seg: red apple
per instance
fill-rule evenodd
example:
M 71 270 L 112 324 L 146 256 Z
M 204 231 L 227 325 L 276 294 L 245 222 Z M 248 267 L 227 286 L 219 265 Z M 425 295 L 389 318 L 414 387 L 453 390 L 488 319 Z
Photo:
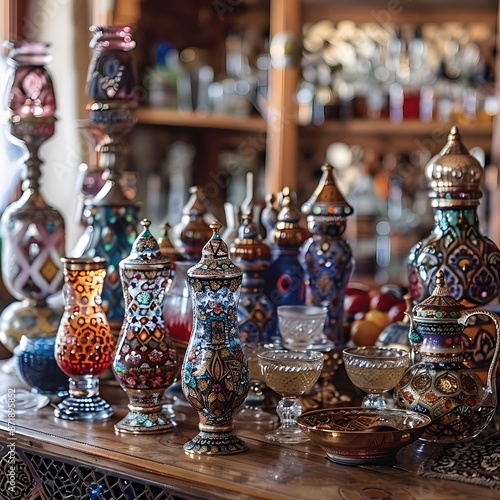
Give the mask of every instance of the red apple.
M 357 294 L 353 295 L 346 295 L 344 299 L 344 308 L 347 314 L 354 315 L 357 313 L 363 313 L 367 312 L 370 308 L 370 297 L 366 294 Z
M 373 295 L 370 300 L 370 308 L 378 310 L 385 312 L 389 311 L 390 308 L 402 299 L 391 292 L 380 292 Z
M 401 300 L 395 304 L 391 307 L 387 313 L 387 316 L 390 323 L 391 323 L 403 320 L 405 311 L 406 311 L 406 302 L 403 300 Z

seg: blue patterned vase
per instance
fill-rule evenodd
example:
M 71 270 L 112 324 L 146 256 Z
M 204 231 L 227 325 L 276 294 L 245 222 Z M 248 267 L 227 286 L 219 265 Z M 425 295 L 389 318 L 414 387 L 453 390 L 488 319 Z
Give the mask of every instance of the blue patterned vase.
M 235 264 L 243 270 L 242 285 L 238 309 L 238 317 L 241 342 L 248 343 L 263 343 L 270 340 L 276 330 L 277 315 L 275 305 L 264 292 L 264 273 L 269 265 L 271 254 L 269 246 L 264 243 L 259 233 L 257 225 L 253 222 L 252 207 L 250 205 L 250 212 L 242 215 L 242 222 L 238 230 L 238 235 L 230 251 L 231 258 Z
M 233 434 L 233 414 L 243 404 L 249 389 L 248 365 L 243 350 L 239 335 L 237 311 L 243 272 L 229 259 L 227 246 L 220 236 L 221 223 L 216 221 L 210 225 L 213 231 L 212 237 L 204 247 L 201 260 L 188 271 L 188 280 L 193 302 L 193 328 L 181 370 L 183 392 L 187 400 L 198 412 L 200 433 L 184 445 L 184 450 L 189 453 L 206 454 L 231 454 L 244 451 L 248 448 L 243 441 Z
M 299 225 L 301 214 L 296 205 L 296 195 L 286 186 L 281 193 L 280 210 L 278 215 L 273 237 L 272 256 L 271 263 L 265 274 L 265 286 L 264 291 L 276 307 L 283 305 L 301 305 L 305 303 L 305 273 L 299 259 L 300 248 L 307 237 L 306 230 Z M 266 340 L 272 343 L 281 343 L 281 338 L 277 324 L 274 334 Z
M 336 185 L 333 175 L 333 166 L 326 164 L 321 167 L 323 173 L 319 183 L 313 194 L 302 207 L 302 212 L 306 215 L 311 236 L 302 246 L 300 257 L 307 279 L 307 301 L 313 305 L 328 307 L 327 322 L 325 328 L 325 336 L 338 347 L 345 345 L 346 341 L 343 327 L 345 290 L 354 266 L 354 258 L 349 244 L 343 237 L 346 226 L 346 217 L 353 213 L 352 207 L 347 203 Z
M 427 165 L 425 172 L 430 190 L 429 195 L 434 211 L 435 225 L 430 235 L 415 245 L 410 252 L 408 264 L 408 277 L 410 294 L 415 301 L 420 301 L 430 296 L 435 285 L 435 276 L 439 269 L 443 271 L 450 294 L 465 307 L 483 306 L 498 298 L 500 290 L 500 252 L 495 243 L 481 233 L 479 225 L 477 210 L 482 193 L 480 189 L 483 177 L 483 168 L 462 143 L 457 127 L 453 126 L 449 135 L 447 144 Z

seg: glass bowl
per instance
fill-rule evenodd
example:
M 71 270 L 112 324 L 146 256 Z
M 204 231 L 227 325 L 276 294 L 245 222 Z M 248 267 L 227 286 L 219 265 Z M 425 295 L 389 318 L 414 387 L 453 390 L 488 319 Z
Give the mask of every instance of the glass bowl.
M 303 350 L 315 344 L 325 343 L 326 339 L 324 335 L 324 330 L 327 314 L 327 309 L 319 306 L 303 305 L 284 305 L 277 307 L 277 312 L 279 325 L 279 329 L 283 342 L 284 347 L 291 350 Z

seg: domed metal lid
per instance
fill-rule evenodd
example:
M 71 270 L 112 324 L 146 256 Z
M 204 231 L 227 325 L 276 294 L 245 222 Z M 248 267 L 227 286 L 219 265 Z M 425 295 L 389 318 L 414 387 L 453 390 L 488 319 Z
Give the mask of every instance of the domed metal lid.
M 435 281 L 436 285 L 430 297 L 413 307 L 413 317 L 416 322 L 428 320 L 437 321 L 457 321 L 465 307 L 451 296 L 447 287 L 445 280 L 444 272 L 440 270 L 436 273 Z
M 257 224 L 253 221 L 253 204 L 250 204 L 247 213 L 242 214 L 242 221 L 238 229 L 238 236 L 230 250 L 231 258 L 252 262 L 256 261 L 263 262 L 269 261 L 271 257 L 271 251 L 268 245 L 263 242 L 259 232 Z M 244 264 L 239 262 L 242 266 Z
M 457 127 L 453 125 L 448 136 L 448 142 L 439 153 L 432 158 L 426 167 L 425 174 L 430 190 L 429 196 L 434 207 L 441 206 L 463 206 L 478 205 L 482 194 L 480 189 L 484 172 L 483 168 L 477 159 L 471 155 L 463 143 Z
M 129 256 L 120 262 L 120 268 L 127 269 L 142 269 L 146 266 L 148 267 L 167 268 L 171 268 L 171 261 L 161 253 L 159 245 L 157 241 L 150 232 L 149 228 L 151 221 L 147 219 L 143 219 L 140 224 L 145 228 L 138 236 L 134 242 Z
M 322 175 L 318 185 L 309 199 L 303 204 L 301 209 L 304 214 L 309 216 L 349 216 L 354 212 L 353 208 L 349 205 L 338 188 L 335 181 L 333 174 L 334 167 L 327 163 L 321 167 Z
M 223 225 L 217 220 L 209 225 L 213 232 L 211 239 L 204 245 L 202 253 L 202 257 L 199 263 L 189 269 L 187 273 L 189 277 L 197 277 L 207 279 L 218 279 L 240 277 L 242 276 L 242 270 L 231 261 L 228 255 L 228 248 L 226 244 L 220 237 L 220 231 Z
M 300 247 L 307 237 L 306 230 L 299 225 L 301 214 L 296 205 L 296 197 L 295 193 L 291 191 L 289 187 L 284 187 L 281 193 L 281 198 L 280 203 L 281 209 L 278 214 L 277 219 L 276 228 L 274 236 L 274 242 L 277 246 L 284 247 Z
M 169 237 L 169 231 L 171 227 L 169 223 L 165 222 L 162 226 L 162 232 L 158 239 L 158 242 L 161 253 L 171 261 L 178 261 L 183 260 L 183 256 L 174 246 L 171 241 Z

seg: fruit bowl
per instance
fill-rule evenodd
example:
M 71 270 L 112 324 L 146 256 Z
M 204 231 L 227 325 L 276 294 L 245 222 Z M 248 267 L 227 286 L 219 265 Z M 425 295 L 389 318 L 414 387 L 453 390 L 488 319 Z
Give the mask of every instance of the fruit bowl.
M 317 444 L 326 452 L 327 458 L 334 462 L 349 465 L 372 464 L 394 464 L 396 460 L 396 454 L 402 448 L 417 440 L 423 434 L 425 427 L 431 423 L 430 417 L 416 412 L 400 409 L 387 409 L 352 407 L 336 408 L 316 410 L 303 413 L 298 419 L 298 424 L 313 442 Z

